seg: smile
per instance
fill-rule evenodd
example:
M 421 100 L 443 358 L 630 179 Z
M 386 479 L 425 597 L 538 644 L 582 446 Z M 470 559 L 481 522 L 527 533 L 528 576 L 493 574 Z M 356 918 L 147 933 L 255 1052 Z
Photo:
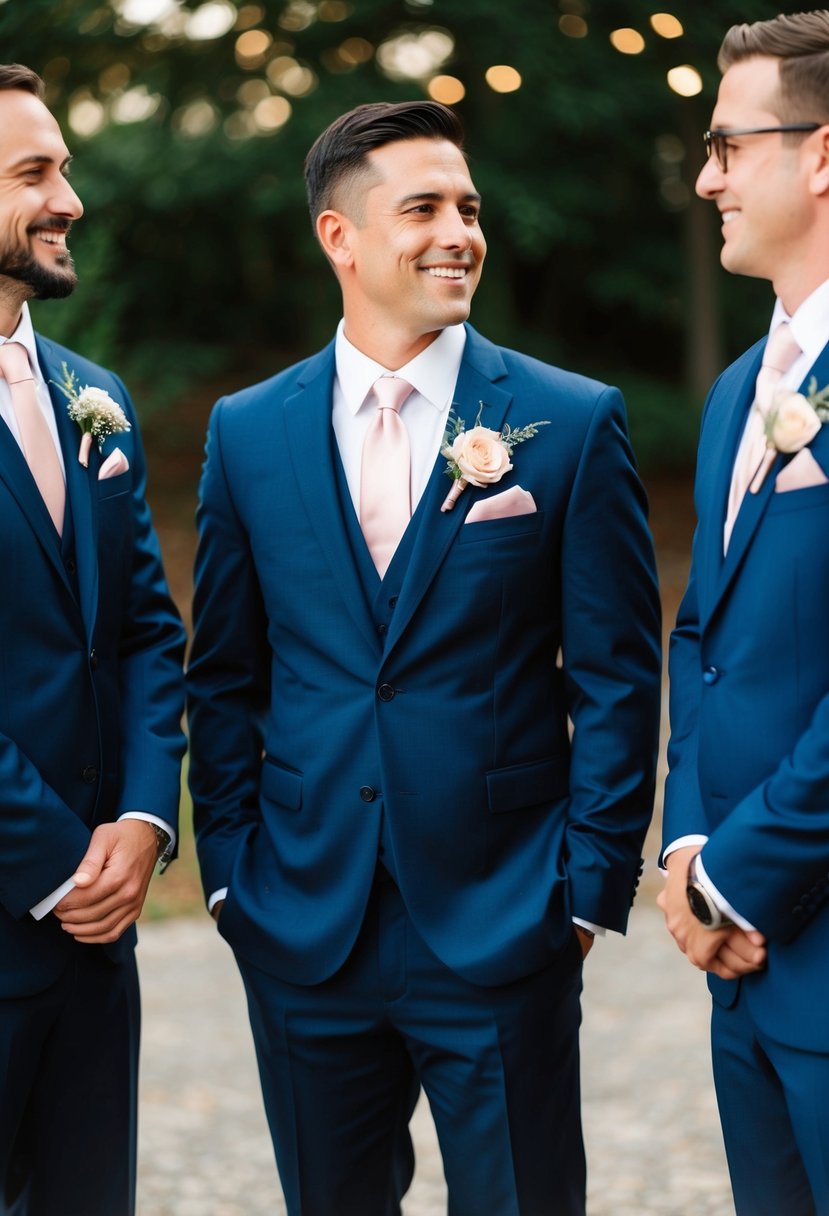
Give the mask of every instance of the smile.
M 67 249 L 66 240 L 66 234 L 65 230 L 38 229 L 32 233 L 39 240 L 49 245 L 59 248 L 65 251 Z
M 466 268 L 432 267 L 426 267 L 427 272 L 434 277 L 438 277 L 456 279 L 461 279 L 465 278 L 468 272 Z

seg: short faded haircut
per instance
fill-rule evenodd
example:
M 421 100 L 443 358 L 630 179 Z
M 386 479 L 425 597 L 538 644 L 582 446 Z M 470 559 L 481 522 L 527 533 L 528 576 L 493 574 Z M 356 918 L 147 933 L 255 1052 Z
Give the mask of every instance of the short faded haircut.
M 371 103 L 359 106 L 336 119 L 318 138 L 310 149 L 305 162 L 305 180 L 312 225 L 322 212 L 331 208 L 342 210 L 342 200 L 358 180 L 367 176 L 369 169 L 367 158 L 371 151 L 394 142 L 422 138 L 447 140 L 463 150 L 463 128 L 455 112 L 438 102 L 410 101 L 399 103 Z

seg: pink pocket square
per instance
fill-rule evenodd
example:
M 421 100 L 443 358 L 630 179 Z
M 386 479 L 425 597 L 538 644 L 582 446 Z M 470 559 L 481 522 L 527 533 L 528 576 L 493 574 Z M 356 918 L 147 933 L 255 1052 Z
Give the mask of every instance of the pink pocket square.
M 826 484 L 829 480 L 818 463 L 807 448 L 803 448 L 781 471 L 778 475 L 775 482 L 775 492 L 787 492 Z
M 98 480 L 104 480 L 118 475 L 127 471 L 130 466 L 127 458 L 120 448 L 116 447 L 102 463 L 98 475 Z
M 466 516 L 465 524 L 487 520 L 507 518 L 536 512 L 537 508 L 532 495 L 527 491 L 519 487 L 511 487 L 510 489 L 474 503 Z

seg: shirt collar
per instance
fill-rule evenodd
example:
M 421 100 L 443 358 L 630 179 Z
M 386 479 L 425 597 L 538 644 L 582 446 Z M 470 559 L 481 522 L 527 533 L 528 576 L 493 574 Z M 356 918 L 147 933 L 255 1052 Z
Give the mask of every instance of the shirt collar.
M 788 321 L 791 325 L 791 332 L 811 366 L 826 345 L 826 336 L 829 331 L 829 279 L 811 293 L 800 305 L 790 318 L 778 297 L 776 301 L 770 329 L 770 335 L 781 322 Z
M 349 414 L 356 415 L 375 381 L 384 374 L 397 375 L 411 383 L 415 391 L 441 413 L 450 402 L 458 376 L 466 340 L 466 330 L 462 324 L 445 328 L 432 343 L 404 366 L 392 372 L 358 350 L 344 334 L 344 321 L 340 321 L 336 335 L 335 356 L 337 377 Z
M 27 303 L 23 303 L 21 315 L 17 328 L 8 339 L 0 335 L 0 343 L 15 342 L 24 346 L 27 352 L 35 381 L 40 384 L 44 383 L 42 374 L 39 366 L 33 325 Z

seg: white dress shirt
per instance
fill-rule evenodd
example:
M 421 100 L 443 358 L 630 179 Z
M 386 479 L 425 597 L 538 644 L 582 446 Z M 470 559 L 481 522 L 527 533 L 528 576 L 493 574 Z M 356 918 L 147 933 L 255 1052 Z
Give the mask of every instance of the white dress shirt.
M 8 340 L 0 334 L 0 344 L 9 341 L 20 343 L 26 348 L 33 375 L 38 403 L 42 411 L 55 444 L 61 468 L 65 476 L 65 464 L 59 440 L 55 415 L 49 390 L 38 363 L 34 332 L 28 307 L 24 302 L 18 326 Z M 23 451 L 15 413 L 12 405 L 10 389 L 5 379 L 0 376 L 0 416 Z M 62 898 L 74 888 L 74 883 L 70 877 L 58 888 L 30 909 L 31 915 L 39 921 L 58 904 Z M 127 811 L 119 817 L 145 820 L 162 828 L 169 836 L 174 846 L 176 835 L 173 829 L 167 822 L 155 815 L 140 811 Z
M 829 279 L 805 299 L 792 316 L 787 313 L 780 299 L 776 300 L 769 329 L 769 337 L 781 322 L 789 322 L 791 334 L 803 352 L 779 380 L 780 387 L 798 389 L 812 366 L 826 345 L 829 337 Z M 720 910 L 745 931 L 751 931 L 755 928 L 737 912 L 713 884 L 705 871 L 703 855 L 698 858 L 698 877 Z M 664 850 L 663 861 L 675 850 L 693 845 L 702 848 L 709 838 L 704 835 L 694 834 L 681 837 L 674 841 Z M 818 384 L 818 389 L 826 387 Z

